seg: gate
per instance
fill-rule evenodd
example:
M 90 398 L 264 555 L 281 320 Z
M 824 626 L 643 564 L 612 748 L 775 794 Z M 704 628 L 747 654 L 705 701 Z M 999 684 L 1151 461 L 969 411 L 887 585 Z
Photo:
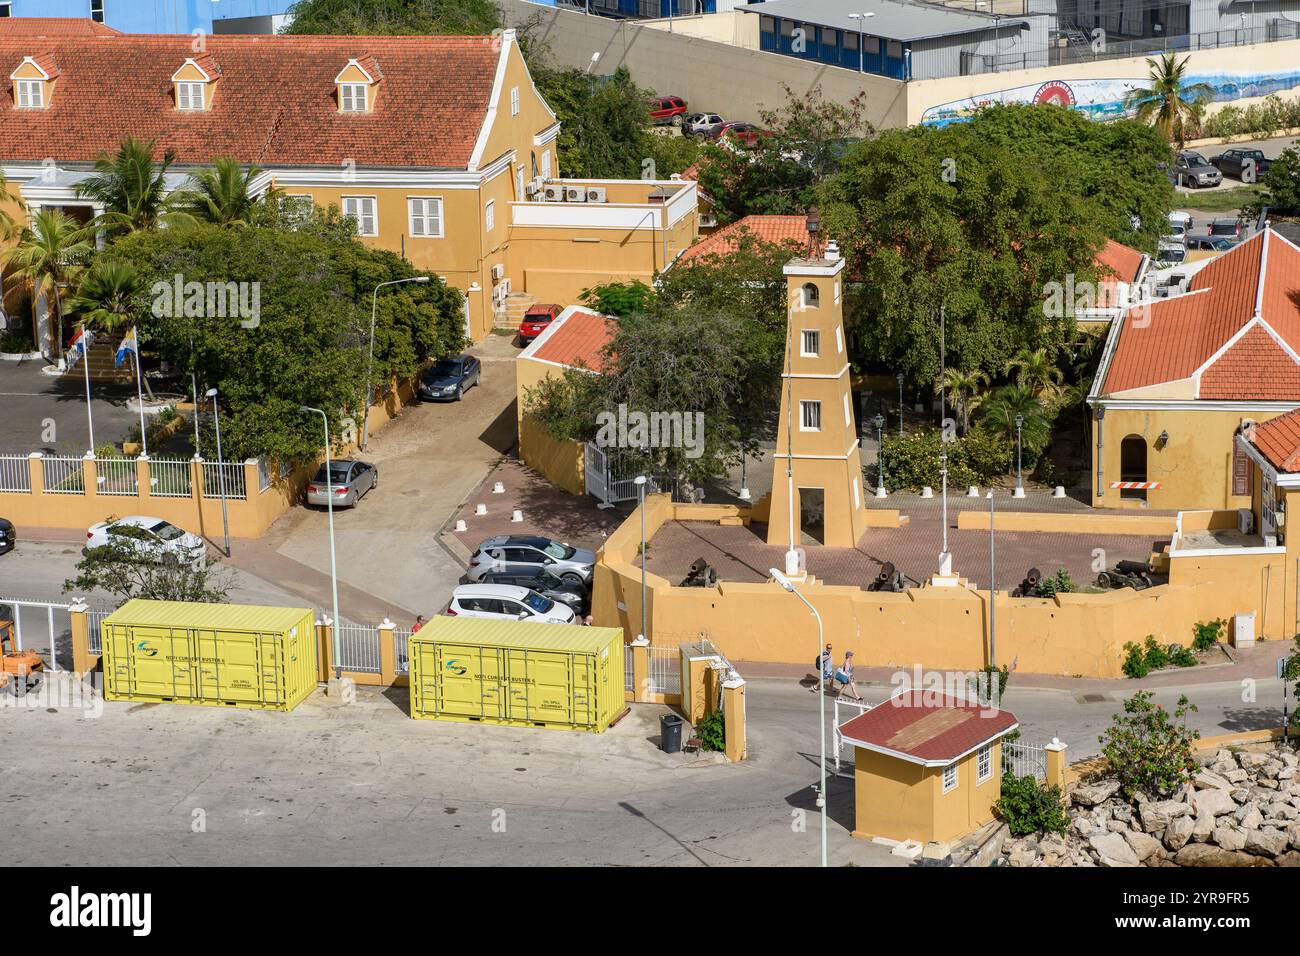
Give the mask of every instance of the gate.
M 1042 746 L 1034 746 L 1003 739 L 1000 750 L 1001 754 L 1001 773 L 1011 772 L 1017 778 L 1028 776 L 1040 781 L 1046 780 L 1046 748 Z
M 621 465 L 617 456 L 608 453 L 594 443 L 586 442 L 584 457 L 584 478 L 586 491 L 598 499 L 605 505 L 612 505 L 620 502 L 639 499 L 635 481 L 637 474 L 629 474 L 625 466 Z M 648 476 L 645 494 L 657 493 L 662 489 L 654 476 Z
M 866 702 L 837 697 L 833 701 L 834 708 L 833 715 L 833 752 L 834 774 L 838 776 L 852 776 L 852 770 L 841 772 L 841 765 L 844 742 L 841 732 L 842 725 L 871 709 L 874 706 Z
M 62 603 L 0 598 L 0 621 L 12 621 L 13 651 L 31 650 L 40 654 L 46 665 L 52 671 L 59 671 L 58 662 L 61 651 L 66 661 L 71 661 L 71 627 L 67 604 Z
M 339 622 L 335 626 L 335 632 L 339 649 L 339 660 L 335 663 L 338 669 L 362 673 L 381 673 L 380 660 L 379 631 L 375 627 Z

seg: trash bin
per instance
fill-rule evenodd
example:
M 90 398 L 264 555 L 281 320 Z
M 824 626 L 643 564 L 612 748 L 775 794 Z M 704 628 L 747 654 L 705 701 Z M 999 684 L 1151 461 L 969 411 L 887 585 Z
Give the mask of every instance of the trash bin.
M 683 719 L 675 714 L 663 714 L 660 719 L 661 741 L 661 750 L 666 753 L 680 753 L 682 748 L 682 731 Z

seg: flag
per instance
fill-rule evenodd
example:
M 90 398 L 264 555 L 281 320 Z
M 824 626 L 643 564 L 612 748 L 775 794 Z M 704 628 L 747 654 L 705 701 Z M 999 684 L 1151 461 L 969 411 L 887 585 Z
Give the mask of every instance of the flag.
M 125 359 L 128 353 L 133 353 L 138 361 L 138 342 L 136 329 L 134 325 L 124 337 L 116 353 L 115 360 L 115 368 L 120 366 Z
M 82 326 L 75 334 L 69 345 L 70 353 L 67 364 L 68 369 L 73 368 L 79 359 L 86 353 L 93 343 L 94 333 Z

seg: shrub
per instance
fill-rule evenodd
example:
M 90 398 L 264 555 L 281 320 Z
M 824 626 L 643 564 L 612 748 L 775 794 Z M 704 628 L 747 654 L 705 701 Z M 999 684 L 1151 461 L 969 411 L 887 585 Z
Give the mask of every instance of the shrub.
M 1123 646 L 1126 653 L 1122 666 L 1122 671 L 1128 678 L 1139 679 L 1146 676 L 1151 671 L 1146 662 L 1146 657 L 1142 647 L 1132 642 L 1128 642 Z
M 1065 568 L 1058 568 L 1055 574 L 1042 580 L 1038 585 L 1037 592 L 1039 597 L 1051 597 L 1058 593 L 1067 593 L 1077 591 L 1077 586 Z
M 1016 777 L 1010 772 L 1005 772 L 1002 777 L 1000 798 L 994 806 L 995 811 L 1007 824 L 1011 834 L 1018 837 L 1043 832 L 1065 833 L 1069 823 L 1060 788 L 1041 784 L 1032 776 Z
M 704 717 L 696 727 L 696 735 L 700 741 L 702 751 L 721 751 L 725 749 L 725 719 L 722 710 L 717 710 Z
M 1157 643 L 1152 635 L 1147 635 L 1144 642 L 1145 656 L 1145 661 L 1149 670 L 1156 670 L 1168 666 L 1170 662 L 1170 657 L 1165 647 Z
M 1113 715 L 1112 724 L 1099 739 L 1103 753 L 1119 781 L 1125 797 L 1130 799 L 1140 791 L 1156 797 L 1168 797 L 1191 776 L 1197 765 L 1193 755 L 1193 741 L 1199 738 L 1199 732 L 1187 728 L 1186 715 L 1198 709 L 1182 695 L 1172 716 L 1161 706 L 1153 704 L 1151 691 L 1140 691 L 1124 703 L 1124 714 Z
M 893 489 L 917 489 L 927 486 L 938 489 L 941 484 L 941 439 L 939 431 L 915 432 L 901 436 L 882 435 L 882 459 L 887 487 Z M 1007 473 L 1009 463 L 1014 456 L 1014 447 L 1000 436 L 974 428 L 965 435 L 955 439 L 947 444 L 949 488 L 984 484 Z
M 1193 627 L 1192 650 L 1200 652 L 1213 648 L 1219 641 L 1226 623 L 1225 619 L 1215 619 L 1207 622 L 1197 622 Z
M 1243 107 L 1228 105 L 1219 110 L 1205 121 L 1202 132 L 1207 137 L 1222 137 L 1248 133 L 1270 133 L 1300 125 L 1300 101 L 1282 99 L 1275 94 L 1270 94 L 1262 102 Z
M 1179 646 L 1174 652 L 1169 655 L 1170 662 L 1179 667 L 1186 667 L 1195 666 L 1198 662 L 1192 651 L 1185 647 Z

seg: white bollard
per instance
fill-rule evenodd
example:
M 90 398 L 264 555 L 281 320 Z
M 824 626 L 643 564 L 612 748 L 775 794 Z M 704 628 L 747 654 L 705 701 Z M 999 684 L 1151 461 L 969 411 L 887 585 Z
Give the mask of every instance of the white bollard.
M 483 516 L 487 515 L 487 509 L 485 504 L 480 503 L 476 505 L 475 512 L 475 516 Z
M 932 486 L 923 486 L 921 493 L 921 497 L 924 499 L 928 499 L 933 498 L 934 494 Z
M 1056 486 L 1051 497 L 1060 499 L 1066 497 L 1065 490 L 1063 486 Z
M 505 487 L 503 482 L 497 481 L 499 482 L 495 482 L 492 493 L 495 494 L 503 494 L 505 491 Z
M 519 509 L 514 509 L 512 513 L 511 521 L 515 523 L 519 523 L 523 521 L 523 512 Z
M 965 496 L 969 498 L 980 498 L 980 489 L 976 486 L 969 486 Z
M 742 487 L 739 492 L 738 496 L 740 500 L 747 501 L 751 500 L 751 495 L 750 490 L 746 487 Z
M 883 499 L 888 497 L 888 493 L 882 484 L 876 487 L 874 495 L 877 499 Z
M 1021 486 L 1017 486 L 1013 491 L 1013 498 L 1021 499 L 1025 498 L 1025 489 Z
M 468 530 L 466 523 L 463 519 L 458 519 L 455 524 L 454 530 L 458 533 L 462 533 Z

